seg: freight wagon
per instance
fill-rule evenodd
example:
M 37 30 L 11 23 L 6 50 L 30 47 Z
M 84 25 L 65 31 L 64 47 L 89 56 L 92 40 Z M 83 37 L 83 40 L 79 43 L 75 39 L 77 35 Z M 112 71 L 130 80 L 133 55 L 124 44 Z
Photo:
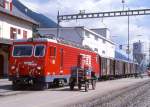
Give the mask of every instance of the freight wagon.
M 38 88 L 48 88 L 50 84 L 60 85 L 64 85 L 65 83 L 69 83 L 69 78 L 70 80 L 71 73 L 74 68 L 84 68 L 84 66 L 87 66 L 92 69 L 92 70 L 97 77 L 98 77 L 100 72 L 99 57 L 97 54 L 89 49 L 84 49 L 86 48 L 73 44 L 69 44 L 66 42 L 58 40 L 54 40 L 46 38 L 34 38 L 36 39 L 30 38 L 32 39 L 24 40 L 19 40 L 15 41 L 12 48 L 11 47 L 11 52 L 9 68 L 9 78 L 12 82 L 12 85 L 14 89 L 18 88 L 22 85 L 32 85 Z
M 99 80 L 104 80 L 117 78 L 121 78 L 135 76 L 135 78 L 138 74 L 138 64 L 134 62 L 130 61 L 120 60 L 122 59 L 115 59 L 107 58 L 99 57 L 101 58 L 100 63 L 101 67 L 100 70 L 101 68 L 100 76 Z

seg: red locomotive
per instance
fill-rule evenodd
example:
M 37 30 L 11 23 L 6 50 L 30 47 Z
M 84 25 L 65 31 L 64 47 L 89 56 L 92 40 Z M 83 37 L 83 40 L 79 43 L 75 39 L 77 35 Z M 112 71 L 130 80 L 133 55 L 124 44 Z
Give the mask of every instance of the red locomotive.
M 62 85 L 65 83 L 69 83 L 70 78 L 72 73 L 75 68 L 79 68 L 83 69 L 86 65 L 90 68 L 92 68 L 92 72 L 98 77 L 100 73 L 100 71 L 99 56 L 94 52 L 89 49 L 86 49 L 82 47 L 77 46 L 69 45 L 63 41 L 58 40 L 54 40 L 46 38 L 30 38 L 32 39 L 23 40 L 19 40 L 15 41 L 11 49 L 10 61 L 9 68 L 9 78 L 12 82 L 14 90 L 22 85 L 32 85 L 38 88 L 48 88 L 49 84 L 53 83 L 54 84 L 58 85 Z
M 59 85 L 63 86 L 65 83 L 70 85 L 70 89 L 73 89 L 76 84 L 80 90 L 82 86 L 84 86 L 86 91 L 88 90 L 89 84 L 90 83 L 92 84 L 92 88 L 95 89 L 95 78 L 98 78 L 99 80 L 104 79 L 122 78 L 123 77 L 137 76 L 138 74 L 138 64 L 130 61 L 126 61 L 118 59 L 114 59 L 106 58 L 100 56 L 89 48 L 82 47 L 79 45 L 66 42 L 61 40 L 57 40 L 45 38 L 30 38 L 32 39 L 22 40 L 17 40 L 13 45 L 11 49 L 10 61 L 9 68 L 9 78 L 12 82 L 14 90 L 15 89 L 23 85 L 31 85 L 41 89 L 46 88 L 48 88 L 50 84 Z

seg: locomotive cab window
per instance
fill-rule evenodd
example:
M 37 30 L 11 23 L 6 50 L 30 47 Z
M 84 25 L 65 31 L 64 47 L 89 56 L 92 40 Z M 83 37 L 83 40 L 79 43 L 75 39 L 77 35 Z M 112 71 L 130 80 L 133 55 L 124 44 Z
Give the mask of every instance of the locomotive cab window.
M 16 57 L 28 57 L 32 56 L 32 52 L 33 46 L 31 45 L 16 45 L 15 47 L 14 45 L 13 52 L 13 56 Z
M 45 53 L 45 46 L 43 45 L 37 45 L 35 48 L 35 56 L 38 57 L 43 57 Z
M 56 47 L 52 47 L 51 45 L 50 50 L 50 57 L 56 57 Z

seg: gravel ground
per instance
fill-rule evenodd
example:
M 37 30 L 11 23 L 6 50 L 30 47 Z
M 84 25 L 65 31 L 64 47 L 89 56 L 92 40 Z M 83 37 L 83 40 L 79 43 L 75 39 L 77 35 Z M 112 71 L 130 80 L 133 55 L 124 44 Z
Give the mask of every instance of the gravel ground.
M 124 88 L 113 92 L 113 91 L 106 95 L 104 95 L 100 97 L 95 98 L 85 102 L 84 103 L 76 104 L 69 106 L 67 107 L 150 107 L 150 80 L 147 81 L 143 82 L 142 82 L 134 85 L 130 87 L 126 87 Z
M 70 91 L 69 87 L 55 88 L 50 89 L 43 91 L 23 90 L 25 91 L 13 91 L 11 88 L 11 84 L 12 83 L 7 80 L 0 80 L 0 107 L 67 107 L 117 107 L 148 107 L 148 99 L 150 94 L 149 90 L 150 86 L 149 81 L 150 83 L 150 78 L 142 78 L 144 79 L 138 78 L 124 78 L 122 79 L 114 80 L 98 82 L 96 88 L 96 90 L 89 90 L 89 92 L 85 92 L 84 90 L 79 91 L 77 87 L 76 86 L 74 91 Z

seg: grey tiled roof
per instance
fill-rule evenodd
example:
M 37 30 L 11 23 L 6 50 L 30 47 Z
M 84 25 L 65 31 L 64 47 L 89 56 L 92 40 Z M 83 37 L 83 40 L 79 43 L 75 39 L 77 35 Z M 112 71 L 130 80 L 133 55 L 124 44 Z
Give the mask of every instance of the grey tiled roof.
M 4 14 L 10 15 L 23 20 L 30 22 L 34 24 L 38 25 L 38 22 L 37 22 L 26 15 L 19 10 L 14 6 L 13 5 L 13 9 L 12 12 L 11 12 L 7 10 L 2 7 L 0 7 L 0 12 L 2 13 L 6 13 Z

